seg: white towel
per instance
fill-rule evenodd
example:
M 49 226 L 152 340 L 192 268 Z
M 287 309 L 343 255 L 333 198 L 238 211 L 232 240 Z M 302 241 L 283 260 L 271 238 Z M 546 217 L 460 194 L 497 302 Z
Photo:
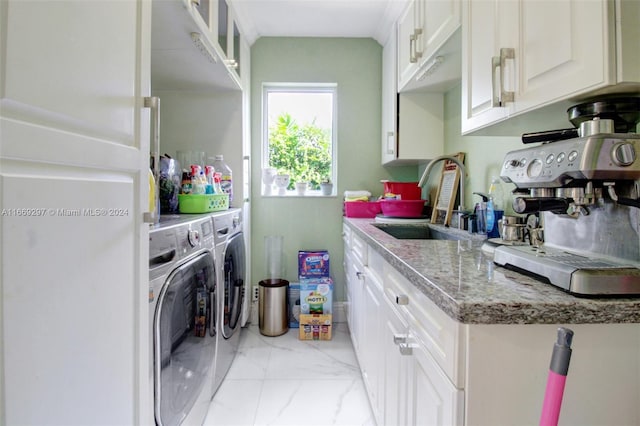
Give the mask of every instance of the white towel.
M 344 192 L 344 197 L 347 198 L 353 198 L 370 197 L 371 193 L 370 192 L 365 190 L 361 190 L 351 191 L 348 190 Z

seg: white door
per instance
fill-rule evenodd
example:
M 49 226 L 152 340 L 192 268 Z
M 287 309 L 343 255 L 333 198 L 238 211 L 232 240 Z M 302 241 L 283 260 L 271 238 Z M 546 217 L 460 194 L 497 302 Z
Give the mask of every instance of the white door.
M 148 224 L 143 223 L 143 212 L 148 206 L 149 112 L 143 109 L 143 96 L 149 95 L 150 1 L 26 1 L 10 0 L 0 2 L 0 39 L 4 40 L 0 52 L 1 143 L 0 148 L 1 269 L 0 342 L 0 424 L 151 424 L 148 375 Z

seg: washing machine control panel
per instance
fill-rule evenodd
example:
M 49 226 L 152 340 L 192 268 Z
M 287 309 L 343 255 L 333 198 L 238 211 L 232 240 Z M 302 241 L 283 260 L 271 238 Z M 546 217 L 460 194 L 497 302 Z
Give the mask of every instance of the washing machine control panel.
M 204 219 L 202 220 L 195 221 L 186 226 L 175 228 L 180 257 L 186 256 L 193 252 L 205 247 L 209 247 L 212 246 L 213 234 L 213 228 L 209 219 Z

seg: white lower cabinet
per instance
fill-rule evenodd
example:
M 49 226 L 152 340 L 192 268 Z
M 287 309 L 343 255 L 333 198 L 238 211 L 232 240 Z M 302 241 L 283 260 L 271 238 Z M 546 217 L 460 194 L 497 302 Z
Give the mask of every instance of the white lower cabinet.
M 390 265 L 385 263 L 385 300 L 387 308 L 384 327 L 382 333 L 386 337 L 383 348 L 386 358 L 385 368 L 390 369 L 385 374 L 385 425 L 464 425 L 464 391 L 455 384 L 454 378 L 462 383 L 458 360 L 462 359 L 459 352 L 463 345 L 454 343 L 459 341 L 464 334 L 460 331 L 462 326 L 449 318 L 402 276 Z
M 463 390 L 457 387 L 440 364 L 457 365 L 459 345 L 450 345 L 451 336 L 460 337 L 456 327 L 461 327 L 442 312 L 436 312 L 432 315 L 424 314 L 425 305 L 436 309 L 432 302 L 423 300 L 427 296 L 415 294 L 414 287 L 377 253 L 369 246 L 364 246 L 365 252 L 360 250 L 361 245 L 352 241 L 350 245 L 345 247 L 345 269 L 347 276 L 347 295 L 349 307 L 349 327 L 368 396 L 377 423 L 381 425 L 454 425 L 463 424 Z M 425 327 L 418 321 L 424 321 L 425 315 L 430 317 Z M 446 368 L 447 371 L 460 372 L 455 368 Z M 452 322 L 440 322 L 442 316 Z M 431 352 L 437 352 L 437 359 Z
M 345 266 L 350 307 L 349 324 L 354 345 L 376 421 L 380 425 L 422 425 L 517 426 L 539 423 L 551 353 L 559 324 L 463 324 L 451 318 L 370 246 L 354 234 L 350 239 L 345 239 Z M 570 324 L 564 326 L 574 330 L 573 354 L 564 394 L 560 423 L 564 425 L 640 425 L 640 411 L 637 403 L 640 399 L 640 324 Z

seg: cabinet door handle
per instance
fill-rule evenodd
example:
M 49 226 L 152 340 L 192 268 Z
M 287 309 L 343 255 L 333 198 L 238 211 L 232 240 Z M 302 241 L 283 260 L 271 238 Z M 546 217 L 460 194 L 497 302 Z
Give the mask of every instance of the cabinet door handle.
M 409 303 L 409 299 L 407 295 L 403 294 L 396 296 L 396 304 L 399 305 L 408 305 Z
M 416 52 L 415 54 L 416 45 L 415 47 L 416 41 L 416 36 L 414 32 L 413 34 L 411 34 L 409 38 L 410 44 L 410 63 L 416 63 L 417 61 Z
M 416 61 L 422 57 L 423 52 L 418 49 L 419 48 L 419 44 L 420 38 L 423 33 L 423 32 L 422 28 L 416 28 L 414 31 L 414 54 Z
M 492 103 L 492 107 L 503 107 L 508 102 L 514 102 L 514 91 L 506 91 L 504 85 L 505 67 L 507 59 L 515 59 L 515 49 L 511 48 L 500 48 L 500 56 L 491 58 L 491 83 Z M 498 92 L 496 97 L 496 69 L 499 68 L 500 72 Z
M 363 280 L 365 278 L 365 274 L 362 272 L 357 271 L 356 274 L 356 275 L 359 280 Z
M 413 345 L 409 343 L 401 343 L 399 346 L 399 351 L 401 355 L 405 356 L 409 356 L 413 355 L 413 351 L 414 345 Z
M 232 69 L 236 69 L 238 68 L 238 64 L 236 60 L 232 59 L 229 59 L 224 61 L 227 66 Z
M 394 344 L 399 345 L 407 342 L 407 335 L 405 334 L 394 334 L 393 339 Z
M 395 139 L 394 137 L 395 133 L 390 131 L 391 132 L 387 132 L 387 154 L 391 154 L 391 155 L 395 154 Z

